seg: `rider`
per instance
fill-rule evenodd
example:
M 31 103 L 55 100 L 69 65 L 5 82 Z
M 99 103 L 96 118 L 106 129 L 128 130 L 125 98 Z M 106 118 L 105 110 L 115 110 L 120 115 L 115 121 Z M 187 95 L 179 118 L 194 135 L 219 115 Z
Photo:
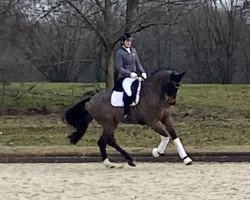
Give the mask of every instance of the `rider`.
M 120 39 L 121 45 L 117 52 L 116 51 L 115 60 L 115 66 L 117 70 L 118 74 L 118 79 L 129 77 L 133 79 L 137 79 L 140 75 L 143 79 L 147 79 L 147 75 L 140 62 L 137 54 L 136 49 L 131 46 L 132 44 L 133 39 L 131 34 L 127 32 L 122 35 Z M 124 100 L 124 117 L 125 121 L 129 121 L 130 117 L 131 117 L 130 108 L 130 103 L 126 97 Z M 123 85 L 124 91 L 130 91 L 125 93 L 129 96 L 133 95 L 132 94 L 131 89 L 131 84 L 129 85 Z

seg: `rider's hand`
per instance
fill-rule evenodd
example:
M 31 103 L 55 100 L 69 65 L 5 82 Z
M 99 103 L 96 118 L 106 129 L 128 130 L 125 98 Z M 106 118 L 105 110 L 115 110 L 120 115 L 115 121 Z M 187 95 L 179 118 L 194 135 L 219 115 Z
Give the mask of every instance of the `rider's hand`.
M 147 79 L 147 74 L 145 72 L 141 74 L 141 75 L 143 79 Z
M 133 71 L 130 75 L 131 78 L 136 79 L 137 78 L 137 74 L 134 72 Z

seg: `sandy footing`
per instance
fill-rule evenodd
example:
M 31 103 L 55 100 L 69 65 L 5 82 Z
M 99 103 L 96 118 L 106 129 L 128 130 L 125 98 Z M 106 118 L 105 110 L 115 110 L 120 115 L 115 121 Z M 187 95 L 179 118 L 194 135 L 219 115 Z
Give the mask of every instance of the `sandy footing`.
M 38 200 L 54 200 L 58 199 L 67 200 L 77 199 L 84 200 L 183 200 L 194 200 L 198 199 L 211 200 L 224 200 L 228 199 L 233 200 L 241 200 L 250 199 L 250 163 L 195 163 L 189 167 L 181 163 L 137 163 L 137 167 L 132 168 L 125 164 L 125 167 L 121 169 L 107 169 L 100 163 L 75 163 L 73 164 L 0 164 L 0 199 L 7 200 L 23 200 L 27 199 Z

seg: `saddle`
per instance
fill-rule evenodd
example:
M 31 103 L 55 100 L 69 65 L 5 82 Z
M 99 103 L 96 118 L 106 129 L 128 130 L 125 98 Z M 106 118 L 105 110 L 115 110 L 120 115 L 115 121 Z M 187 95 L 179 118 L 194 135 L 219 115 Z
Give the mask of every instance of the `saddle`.
M 111 105 L 114 107 L 123 107 L 124 105 L 124 98 L 129 98 L 130 100 L 130 102 L 133 102 L 129 105 L 133 106 L 137 105 L 139 102 L 140 97 L 141 83 L 139 80 L 130 78 L 131 77 L 124 77 L 126 78 L 121 78 L 116 81 L 118 82 L 116 82 L 111 95 Z M 123 85 L 131 85 L 131 89 L 132 95 L 129 97 L 128 96 L 128 95 L 124 89 Z

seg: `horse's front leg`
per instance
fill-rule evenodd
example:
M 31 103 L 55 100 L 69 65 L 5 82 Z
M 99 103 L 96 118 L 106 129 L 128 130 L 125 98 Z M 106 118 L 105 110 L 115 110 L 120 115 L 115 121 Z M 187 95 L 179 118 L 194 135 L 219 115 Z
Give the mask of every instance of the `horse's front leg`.
M 189 158 L 180 140 L 177 136 L 172 124 L 171 118 L 168 114 L 167 116 L 163 117 L 161 121 L 162 121 L 162 122 L 165 126 L 174 143 L 180 157 L 186 165 L 190 165 L 192 162 L 191 158 Z
M 153 156 L 156 158 L 163 154 L 164 153 L 167 146 L 169 142 L 169 140 L 168 133 L 163 125 L 160 121 L 156 121 L 150 124 L 150 125 L 153 129 L 156 132 L 160 134 L 161 140 L 161 141 L 157 148 L 154 148 L 152 151 Z

